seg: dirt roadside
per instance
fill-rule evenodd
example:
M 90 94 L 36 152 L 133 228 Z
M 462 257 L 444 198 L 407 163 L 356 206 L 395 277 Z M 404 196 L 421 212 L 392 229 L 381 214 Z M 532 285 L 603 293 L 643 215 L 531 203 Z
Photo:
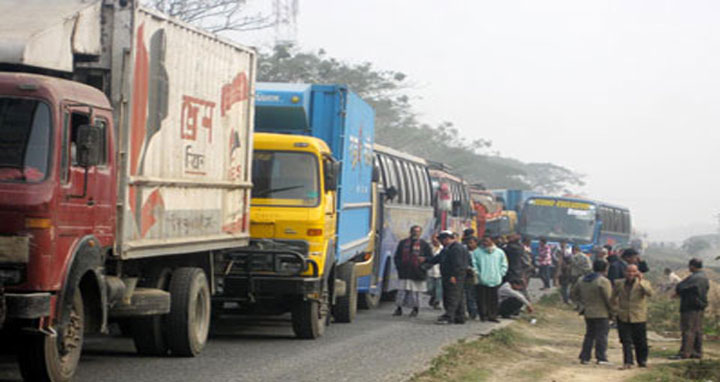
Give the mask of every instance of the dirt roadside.
M 671 361 L 666 358 L 678 351 L 679 340 L 659 336 L 652 332 L 649 333 L 650 356 L 648 369 L 635 368 L 628 370 L 619 370 L 622 360 L 621 346 L 615 329 L 610 332 L 608 354 L 612 365 L 581 365 L 578 359 L 584 328 L 584 321 L 576 312 L 559 302 L 556 294 L 544 297 L 533 317 L 525 316 L 479 340 L 463 341 L 447 348 L 443 354 L 435 359 L 428 369 L 414 376 L 411 381 L 424 382 L 447 381 L 585 381 L 589 382 L 602 381 L 682 381 L 697 380 L 712 381 L 717 380 L 714 375 L 689 375 L 685 369 L 688 364 L 694 369 L 702 368 L 720 369 L 716 360 L 720 357 L 720 344 L 716 341 L 706 341 L 706 359 L 711 359 L 700 364 L 695 361 Z M 536 318 L 536 324 L 530 324 L 530 318 Z

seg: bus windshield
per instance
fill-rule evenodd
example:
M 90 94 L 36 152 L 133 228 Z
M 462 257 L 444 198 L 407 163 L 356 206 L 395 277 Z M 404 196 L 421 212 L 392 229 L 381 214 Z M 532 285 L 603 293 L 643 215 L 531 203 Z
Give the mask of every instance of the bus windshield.
M 590 203 L 550 199 L 530 199 L 522 211 L 521 227 L 523 234 L 536 238 L 544 237 L 552 241 L 558 241 L 563 239 L 584 244 L 592 242 L 596 219 L 596 207 Z
M 311 207 L 319 205 L 320 197 L 319 168 L 317 159 L 312 153 L 292 152 L 254 151 L 253 158 L 252 179 L 253 185 L 252 194 L 252 205 Z
M 21 98 L 0 97 L 0 182 L 40 182 L 47 177 L 51 150 L 50 146 L 51 116 L 49 107 L 41 101 Z

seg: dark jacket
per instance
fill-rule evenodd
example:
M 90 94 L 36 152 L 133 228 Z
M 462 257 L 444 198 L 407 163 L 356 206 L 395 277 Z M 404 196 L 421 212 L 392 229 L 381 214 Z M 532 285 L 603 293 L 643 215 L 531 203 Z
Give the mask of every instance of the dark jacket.
M 398 274 L 398 279 L 425 280 L 427 275 L 426 270 L 421 267 L 422 262 L 418 258 L 425 258 L 426 261 L 433 257 L 430 245 L 425 241 L 421 239 L 417 239 L 419 246 L 419 253 L 413 253 L 412 247 L 414 244 L 412 238 L 407 238 L 399 242 L 394 257 L 394 261 Z M 408 251 L 407 256 L 403 256 L 406 246 Z
M 512 242 L 505 246 L 505 253 L 507 258 L 508 264 L 508 270 L 506 276 L 506 280 L 521 279 L 523 274 L 523 263 L 524 247 L 521 243 L 517 242 Z
M 470 263 L 469 261 L 470 256 L 466 248 L 460 242 L 456 242 L 443 249 L 441 253 L 427 261 L 427 265 L 440 264 L 440 270 L 442 277 L 446 279 L 452 277 L 464 280 Z
M 709 280 L 703 271 L 698 271 L 693 273 L 676 285 L 676 293 L 681 297 L 680 311 L 685 312 L 703 310 L 707 307 L 708 303 L 707 299 L 707 295 L 709 288 Z
M 625 271 L 628 264 L 623 260 L 620 259 L 610 263 L 608 271 L 608 278 L 613 284 L 615 280 L 620 279 L 625 277 Z M 646 262 L 643 260 L 638 263 L 638 270 L 643 273 L 647 273 L 649 271 L 649 267 Z

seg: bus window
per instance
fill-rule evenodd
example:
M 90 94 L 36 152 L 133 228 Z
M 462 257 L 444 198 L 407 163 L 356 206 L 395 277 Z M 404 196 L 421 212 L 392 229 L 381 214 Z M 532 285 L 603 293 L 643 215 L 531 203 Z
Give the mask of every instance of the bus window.
M 395 171 L 394 167 L 390 161 L 389 157 L 383 155 L 381 158 L 381 162 L 385 170 L 383 171 L 387 174 L 388 182 L 388 187 L 395 187 L 396 190 L 399 191 L 399 184 L 397 180 L 397 175 Z M 389 202 L 391 203 L 397 203 L 400 196 L 398 192 L 398 195 Z
M 408 169 L 413 182 L 414 194 L 414 205 L 418 206 L 422 204 L 422 192 L 419 181 L 418 174 L 415 164 L 411 163 L 408 163 Z
M 385 169 L 384 168 L 381 164 L 379 155 L 375 154 L 373 157 L 373 164 L 374 168 L 377 168 L 380 174 L 378 182 L 382 189 L 387 189 L 387 185 Z
M 397 159 L 390 157 L 388 157 L 389 162 L 394 169 L 398 182 L 399 187 L 398 188 L 398 203 L 403 204 L 407 203 L 408 195 L 407 184 L 404 179 L 402 168 L 399 164 Z
M 428 173 L 427 169 L 421 166 L 421 179 L 423 188 L 426 196 L 425 201 L 425 206 L 432 206 L 432 187 L 430 179 Z
M 418 188 L 420 199 L 418 203 L 419 206 L 425 206 L 427 202 L 428 197 L 426 187 L 425 178 L 423 177 L 423 173 L 420 166 L 416 164 L 413 164 L 414 171 L 415 171 L 418 184 Z
M 407 191 L 406 196 L 407 194 L 406 204 L 411 205 L 415 205 L 415 188 L 411 173 L 409 170 L 407 162 L 398 159 L 398 163 L 401 165 L 402 171 L 407 187 Z

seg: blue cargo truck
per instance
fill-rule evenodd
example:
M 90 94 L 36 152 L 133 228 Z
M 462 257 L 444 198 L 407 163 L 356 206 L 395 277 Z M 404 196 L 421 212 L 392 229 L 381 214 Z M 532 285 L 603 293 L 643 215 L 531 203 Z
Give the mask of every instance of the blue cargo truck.
M 216 300 L 222 303 L 235 302 L 244 312 L 279 313 L 291 312 L 294 332 L 300 338 L 315 338 L 322 335 L 332 313 L 335 322 L 351 322 L 356 315 L 358 278 L 370 274 L 375 250 L 375 188 L 373 163 L 374 111 L 370 106 L 345 86 L 271 83 L 258 83 L 256 87 L 254 148 L 252 173 L 253 185 L 250 213 L 251 246 L 246 250 L 226 254 L 223 258 L 223 289 Z

